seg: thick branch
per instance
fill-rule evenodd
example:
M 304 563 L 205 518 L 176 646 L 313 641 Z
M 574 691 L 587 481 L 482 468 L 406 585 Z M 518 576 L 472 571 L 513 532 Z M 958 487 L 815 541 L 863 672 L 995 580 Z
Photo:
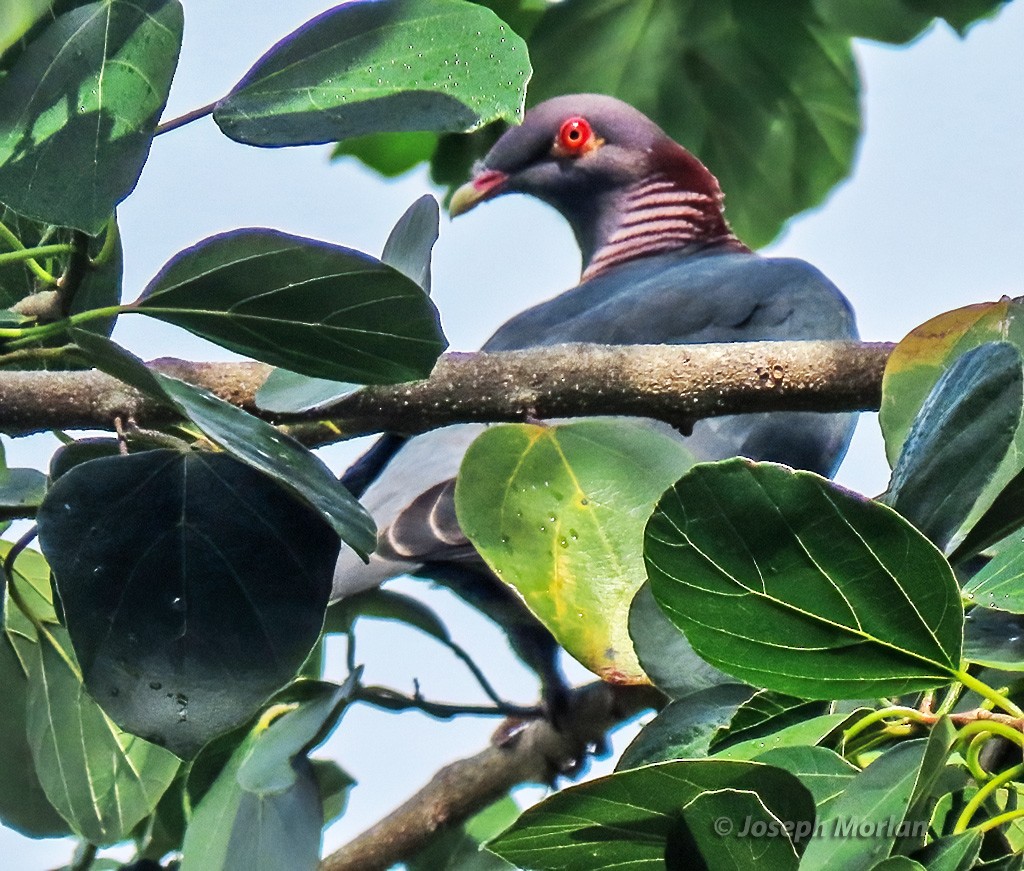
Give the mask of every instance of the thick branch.
M 597 682 L 574 690 L 567 706 L 567 714 L 557 731 L 547 720 L 536 719 L 517 732 L 472 757 L 454 762 L 439 771 L 425 787 L 371 828 L 323 860 L 320 871 L 373 871 L 386 868 L 415 854 L 444 830 L 458 825 L 517 786 L 526 783 L 550 783 L 556 775 L 574 771 L 588 747 L 603 745 L 607 731 L 647 708 L 659 706 L 665 699 L 652 687 L 626 687 Z
M 368 387 L 339 401 L 328 413 L 276 416 L 277 423 L 297 423 L 330 417 L 344 437 L 384 431 L 415 433 L 454 423 L 615 414 L 655 417 L 680 426 L 702 417 L 767 410 L 855 411 L 878 408 L 882 371 L 893 345 L 849 342 L 758 342 L 714 345 L 634 346 L 568 345 L 501 353 L 447 354 L 440 359 L 429 379 L 402 385 Z M 153 427 L 175 421 L 174 411 L 99 372 L 0 371 L 0 432 L 18 436 L 51 429 L 110 428 L 117 417 L 134 419 L 139 425 Z M 270 370 L 259 363 L 196 363 L 165 359 L 152 363 L 158 370 L 212 390 L 223 398 L 256 413 L 254 394 Z

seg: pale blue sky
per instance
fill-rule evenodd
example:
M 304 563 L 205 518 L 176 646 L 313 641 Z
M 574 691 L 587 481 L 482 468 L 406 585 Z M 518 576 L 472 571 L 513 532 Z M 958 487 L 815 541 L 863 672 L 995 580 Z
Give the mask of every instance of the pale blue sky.
M 863 77 L 866 133 L 853 176 L 816 212 L 799 217 L 769 252 L 808 259 L 829 275 L 853 301 L 865 339 L 896 340 L 925 319 L 959 305 L 1024 294 L 1024 4 L 1016 2 L 995 21 L 978 25 L 963 42 L 942 25 L 905 50 L 864 43 L 857 48 Z M 125 298 L 131 300 L 168 257 L 207 235 L 242 226 L 269 226 L 378 253 L 389 229 L 408 204 L 431 188 L 423 169 L 388 183 L 350 164 L 329 165 L 325 148 L 261 150 L 230 143 L 207 119 L 158 139 L 138 189 L 119 211 L 126 252 Z M 473 350 L 508 316 L 577 282 L 580 259 L 568 228 L 547 207 L 520 197 L 506 197 L 443 227 L 435 255 L 434 292 L 452 349 Z M 358 707 L 319 754 L 332 756 L 358 778 L 347 815 L 326 834 L 327 850 L 363 829 L 421 785 L 442 762 L 482 749 L 496 724 L 492 719 L 437 723 L 417 714 L 390 715 Z M 168 118 L 220 97 L 271 43 L 331 4 L 325 2 L 249 0 L 240 23 L 238 4 L 223 0 L 186 3 L 185 47 L 168 109 Z M 429 697 L 478 702 L 480 693 L 458 664 L 412 632 L 383 627 L 364 638 L 358 652 L 371 680 L 408 690 L 415 675 Z M 498 655 L 493 679 L 506 695 L 530 702 L 533 682 L 509 656 L 499 635 L 481 619 L 463 612 L 438 593 L 427 597 L 452 619 L 454 636 L 484 658 Z M 165 355 L 222 360 L 230 355 L 179 331 L 127 316 L 114 336 L 146 359 Z M 874 416 L 864 416 L 838 480 L 869 495 L 883 489 L 888 474 Z M 33 842 L 0 827 L 0 869 L 14 871 L 54 867 L 70 857 L 68 845 Z M 53 443 L 43 438 L 6 443 L 11 464 L 44 463 Z M 325 454 L 340 469 L 353 449 L 336 447 Z M 420 591 L 423 587 L 404 581 L 399 589 Z

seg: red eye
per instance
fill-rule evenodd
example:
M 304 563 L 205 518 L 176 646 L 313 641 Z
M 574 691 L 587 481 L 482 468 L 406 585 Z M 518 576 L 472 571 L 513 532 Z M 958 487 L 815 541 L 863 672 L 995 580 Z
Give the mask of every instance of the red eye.
M 583 117 L 573 117 L 563 122 L 558 135 L 558 143 L 567 153 L 581 153 L 593 138 L 593 131 L 588 122 Z

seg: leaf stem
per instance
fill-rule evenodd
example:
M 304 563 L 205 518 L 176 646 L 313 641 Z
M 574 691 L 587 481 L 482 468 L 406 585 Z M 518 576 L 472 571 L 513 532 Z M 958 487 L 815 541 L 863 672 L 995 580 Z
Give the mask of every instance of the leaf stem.
M 216 101 L 200 107 L 168 121 L 160 123 L 155 129 L 154 136 L 158 136 L 165 133 L 183 126 L 208 115 L 212 114 L 217 104 Z
M 0 328 L 0 338 L 6 338 L 13 339 L 5 345 L 10 350 L 18 349 L 50 337 L 64 333 L 69 329 L 85 322 L 112 317 L 126 310 L 129 306 L 123 305 L 115 305 L 84 311 L 58 321 L 34 327 L 22 328 Z
M 906 706 L 890 706 L 869 713 L 852 725 L 843 735 L 844 744 L 848 744 L 851 740 L 876 723 L 893 717 L 903 720 L 911 720 L 915 722 L 926 724 L 934 721 L 934 716 L 925 714 L 912 707 Z
M 1020 730 L 1000 722 L 989 719 L 979 719 L 968 723 L 960 728 L 957 741 L 961 741 L 975 734 L 987 732 L 1001 736 L 1024 749 L 1024 735 Z
M 954 827 L 952 834 L 956 835 L 965 832 L 969 827 L 971 819 L 984 802 L 1002 786 L 1024 774 L 1024 764 L 1019 764 L 1000 773 L 980 787 L 978 791 L 965 806 Z M 981 826 L 992 823 L 991 819 Z M 1018 815 L 1024 811 L 1016 811 Z M 982 828 L 982 832 L 988 829 Z
M 87 871 L 92 867 L 98 851 L 97 845 L 90 842 L 82 842 L 76 850 L 75 855 L 69 867 L 69 871 Z
M 983 783 L 993 776 L 983 768 L 980 762 L 980 755 L 983 747 L 994 735 L 990 732 L 978 732 L 970 742 L 964 754 L 964 759 L 968 769 L 976 781 Z
M 954 673 L 955 677 L 966 687 L 991 702 L 1014 717 L 1024 719 L 1024 711 L 1010 700 L 970 674 L 965 668 Z
M 97 268 L 101 267 L 107 263 L 113 255 L 119 236 L 119 228 L 116 219 L 113 215 L 108 222 L 106 232 L 103 243 L 100 250 L 95 257 L 90 259 L 90 266 Z
M 11 365 L 19 365 L 25 362 L 50 361 L 58 361 L 76 354 L 79 350 L 76 345 L 69 344 L 56 347 L 32 347 L 24 348 L 0 355 L 0 368 L 5 368 Z
M 25 261 L 25 265 L 43 282 L 50 285 L 57 285 L 57 278 L 45 269 L 33 258 L 30 258 Z M 4 241 L 17 252 L 28 250 L 14 232 L 9 229 L 1 220 L 0 223 L 0 240 Z
M 54 255 L 71 253 L 74 249 L 72 245 L 65 243 L 57 243 L 29 248 L 22 247 L 10 252 L 0 253 L 0 267 L 13 263 L 24 262 L 28 265 L 35 262 L 35 258 Z M 42 270 L 52 284 L 56 284 L 56 280 L 49 273 Z
M 993 817 L 977 826 L 976 829 L 983 833 L 1019 818 L 1024 817 L 1024 808 L 1019 808 Z

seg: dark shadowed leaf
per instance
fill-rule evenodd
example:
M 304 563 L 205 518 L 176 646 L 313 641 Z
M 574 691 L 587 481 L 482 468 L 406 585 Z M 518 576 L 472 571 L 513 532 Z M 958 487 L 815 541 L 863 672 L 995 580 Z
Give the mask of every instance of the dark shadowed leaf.
M 623 752 L 616 766 L 616 770 L 634 768 L 650 763 L 682 758 L 704 758 L 716 733 L 729 724 L 741 704 L 751 698 L 752 688 L 739 684 L 725 684 L 696 691 L 673 701 L 645 726 Z
M 51 639 L 61 646 L 59 652 L 50 639 L 40 639 L 34 646 L 29 670 L 28 733 L 36 769 L 48 799 L 80 836 L 94 844 L 110 844 L 124 839 L 141 819 L 150 814 L 178 771 L 179 761 L 167 750 L 118 729 L 92 699 L 73 670 L 74 656 L 67 633 L 56 625 L 50 629 Z
M 953 362 L 931 390 L 911 427 L 896 463 L 884 501 L 908 519 L 940 549 L 944 549 L 963 522 L 1005 458 L 1021 418 L 1023 376 L 1019 349 L 1007 342 L 991 342 L 969 350 Z
M 959 666 L 963 621 L 959 590 L 948 564 L 930 542 L 891 509 L 847 491 L 818 476 L 771 464 L 736 459 L 696 466 L 664 495 L 646 529 L 645 555 L 653 593 L 669 618 L 685 631 L 695 650 L 712 664 L 748 683 L 805 698 L 858 698 L 907 692 L 942 685 Z
M 538 871 L 549 871 L 591 868 L 596 854 L 603 868 L 664 869 L 666 845 L 670 835 L 679 824 L 680 810 L 702 794 L 724 790 L 752 793 L 778 820 L 814 821 L 814 799 L 793 775 L 780 769 L 756 763 L 707 760 L 685 760 L 657 764 L 621 772 L 563 790 L 524 812 L 515 824 L 486 846 L 512 863 Z
M 96 367 L 150 395 L 167 401 L 199 427 L 205 435 L 242 461 L 274 478 L 316 508 L 347 544 L 363 556 L 376 547 L 376 530 L 372 519 L 324 463 L 310 451 L 269 424 L 204 390 L 148 369 L 143 362 L 115 344 L 103 338 L 73 330 L 72 336 Z
M 722 684 L 736 684 L 735 679 L 706 662 L 695 653 L 684 633 L 669 620 L 654 599 L 649 582 L 645 582 L 634 597 L 629 610 L 628 631 L 642 669 L 656 686 L 672 698 L 681 698 L 702 689 Z
M 573 656 L 604 679 L 614 682 L 648 682 L 633 650 L 627 627 L 629 604 L 644 580 L 641 552 L 644 521 L 662 492 L 694 461 L 678 439 L 641 421 L 595 419 L 555 426 L 509 425 L 490 428 L 473 443 L 466 454 L 456 483 L 456 507 L 461 528 L 498 576 L 518 590 L 530 608 Z
M 230 757 L 229 761 L 196 807 L 184 839 L 182 871 L 227 871 L 232 868 L 253 871 L 313 871 L 319 867 L 319 849 L 323 814 L 317 778 L 306 754 L 321 741 L 341 714 L 354 685 L 350 679 L 344 686 L 317 684 L 304 702 L 273 705 Z
M 135 186 L 146 159 L 157 120 L 164 107 L 180 49 L 183 15 L 178 0 L 104 0 L 72 9 L 55 20 L 23 52 L 8 75 L 0 80 L 0 200 L 24 215 L 56 224 L 76 227 L 92 235 L 99 235 L 117 205 Z
M 913 858 L 922 862 L 929 871 L 970 871 L 975 868 L 982 845 L 983 833 L 975 829 L 956 835 L 947 836 L 933 841 L 913 854 Z
M 1024 526 L 1024 469 L 1015 475 L 1003 488 L 955 549 L 949 558 L 952 563 L 959 564 L 999 541 Z
M 600 92 L 622 98 L 655 119 L 669 135 L 701 158 L 718 177 L 727 196 L 728 215 L 739 236 L 755 248 L 770 242 L 790 216 L 821 202 L 830 189 L 849 174 L 860 131 L 859 83 L 849 37 L 824 27 L 808 3 L 771 4 L 756 0 L 712 4 L 699 0 L 568 0 L 550 5 L 530 37 L 530 51 L 536 73 L 529 92 L 531 103 L 566 92 Z
M 526 44 L 490 10 L 462 0 L 391 0 L 385 3 L 363 1 L 335 7 L 314 19 L 270 49 L 217 106 L 213 117 L 225 135 L 247 144 L 273 146 L 321 143 L 382 132 L 472 130 L 500 117 L 514 122 L 521 114 L 531 70 Z
M 121 726 L 158 741 L 182 756 L 194 755 L 208 740 L 245 720 L 269 694 L 293 677 L 317 639 L 323 621 L 337 552 L 337 536 L 313 509 L 270 478 L 227 455 L 161 450 L 93 460 L 76 466 L 55 482 L 38 516 L 40 543 L 53 568 L 68 627 L 90 691 Z
M 428 635 L 443 642 L 451 639 L 448 630 L 434 611 L 421 602 L 409 596 L 390 590 L 375 588 L 334 602 L 329 608 L 325 628 L 329 632 L 349 632 L 358 618 L 372 618 L 397 621 L 416 628 Z
M 240 353 L 313 377 L 368 383 L 392 383 L 426 377 L 446 345 L 435 308 L 421 288 L 397 270 L 365 254 L 330 244 L 265 229 L 244 229 L 209 238 L 175 256 L 150 283 L 130 309 L 177 325 Z
M 965 632 L 964 657 L 967 661 L 1006 671 L 1024 671 L 1024 617 L 1017 614 L 980 607 L 974 607 L 965 616 Z

